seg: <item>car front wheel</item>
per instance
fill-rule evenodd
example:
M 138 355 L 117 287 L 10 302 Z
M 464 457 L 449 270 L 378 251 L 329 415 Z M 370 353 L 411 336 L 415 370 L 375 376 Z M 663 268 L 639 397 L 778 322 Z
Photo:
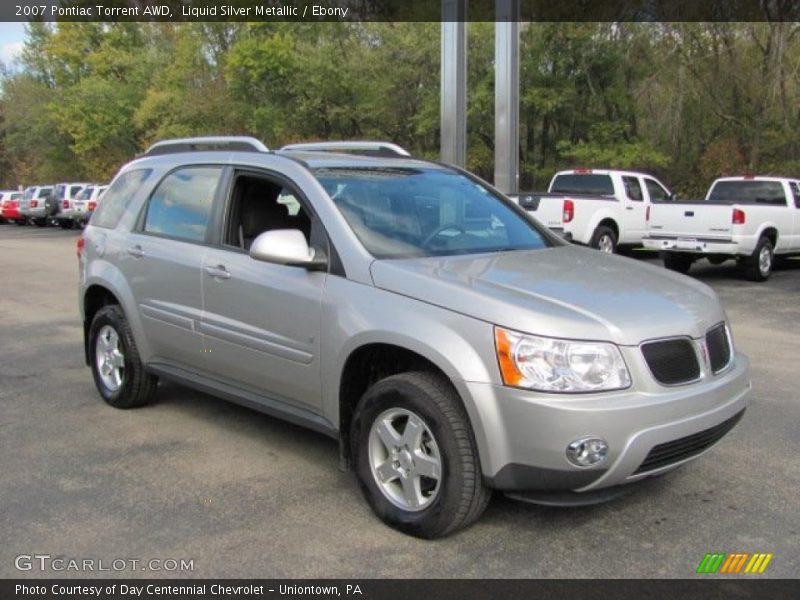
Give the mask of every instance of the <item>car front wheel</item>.
M 431 539 L 445 536 L 472 523 L 482 514 L 490 498 L 490 492 L 483 484 L 477 449 L 465 410 L 450 383 L 429 372 L 410 372 L 388 377 L 377 382 L 362 397 L 353 420 L 351 440 L 356 473 L 363 493 L 376 515 L 389 525 L 411 535 Z
M 146 372 L 139 356 L 129 325 L 121 308 L 117 305 L 108 305 L 99 310 L 93 318 L 89 331 L 90 359 L 93 376 L 97 389 L 108 404 L 117 408 L 132 408 L 147 404 L 155 393 L 158 378 Z

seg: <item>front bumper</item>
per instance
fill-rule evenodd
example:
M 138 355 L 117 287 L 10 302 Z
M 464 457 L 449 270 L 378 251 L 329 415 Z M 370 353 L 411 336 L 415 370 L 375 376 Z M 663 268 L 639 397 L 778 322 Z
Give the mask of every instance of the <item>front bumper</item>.
M 655 446 L 678 440 L 715 428 L 745 410 L 751 391 L 748 358 L 737 353 L 733 366 L 718 376 L 707 375 L 700 382 L 667 388 L 653 383 L 642 385 L 636 384 L 643 374 L 633 371 L 634 384 L 632 388 L 615 392 L 571 395 L 547 394 L 490 384 L 466 383 L 481 429 L 477 434 L 484 478 L 490 486 L 503 491 L 549 491 L 566 490 L 583 492 L 630 483 L 666 472 L 702 454 L 717 441 L 695 454 L 650 469 L 637 471 Z M 607 459 L 598 466 L 581 468 L 573 465 L 566 459 L 566 448 L 572 441 L 585 437 L 600 437 L 609 444 Z

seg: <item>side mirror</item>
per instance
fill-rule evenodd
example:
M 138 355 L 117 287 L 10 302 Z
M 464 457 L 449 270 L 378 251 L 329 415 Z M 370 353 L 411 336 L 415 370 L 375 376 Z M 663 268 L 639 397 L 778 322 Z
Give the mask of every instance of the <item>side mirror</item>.
M 309 247 L 305 236 L 300 230 L 294 229 L 269 230 L 256 237 L 251 246 L 249 254 L 252 259 L 283 265 L 302 267 L 309 270 L 326 270 L 328 265 L 328 259 L 324 251 Z
M 670 193 L 669 198 L 668 196 L 669 201 L 673 202 L 677 201 L 678 198 L 676 193 L 675 192 L 671 192 L 673 193 Z

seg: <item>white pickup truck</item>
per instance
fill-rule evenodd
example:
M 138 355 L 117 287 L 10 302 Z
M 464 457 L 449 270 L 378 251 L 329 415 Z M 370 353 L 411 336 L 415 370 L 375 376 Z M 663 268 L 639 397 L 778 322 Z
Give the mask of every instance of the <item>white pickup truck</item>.
M 775 256 L 786 256 L 800 253 L 800 181 L 788 178 L 756 176 L 718 178 L 711 186 L 704 200 L 688 203 L 684 201 L 653 207 L 650 217 L 648 233 L 644 240 L 645 248 L 660 250 L 666 267 L 686 274 L 694 261 L 705 257 L 713 264 L 720 264 L 729 259 L 735 259 L 748 278 L 755 281 L 764 281 L 770 276 Z
M 654 177 L 643 173 L 613 170 L 576 169 L 556 173 L 551 182 L 547 193 L 522 193 L 517 197 L 520 206 L 533 214 L 538 220 L 569 241 L 594 247 L 604 252 L 613 253 L 620 247 L 640 246 L 646 233 L 651 203 L 671 201 L 674 196 Z

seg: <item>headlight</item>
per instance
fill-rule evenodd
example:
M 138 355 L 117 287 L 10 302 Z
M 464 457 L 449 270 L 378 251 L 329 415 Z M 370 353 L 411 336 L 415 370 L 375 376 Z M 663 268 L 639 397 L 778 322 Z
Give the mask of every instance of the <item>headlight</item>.
M 495 327 L 495 338 L 497 355 L 504 383 L 508 385 L 548 392 L 582 392 L 603 391 L 627 388 L 631 385 L 630 375 L 618 348 L 614 344 L 598 342 L 585 342 L 535 336 Z

